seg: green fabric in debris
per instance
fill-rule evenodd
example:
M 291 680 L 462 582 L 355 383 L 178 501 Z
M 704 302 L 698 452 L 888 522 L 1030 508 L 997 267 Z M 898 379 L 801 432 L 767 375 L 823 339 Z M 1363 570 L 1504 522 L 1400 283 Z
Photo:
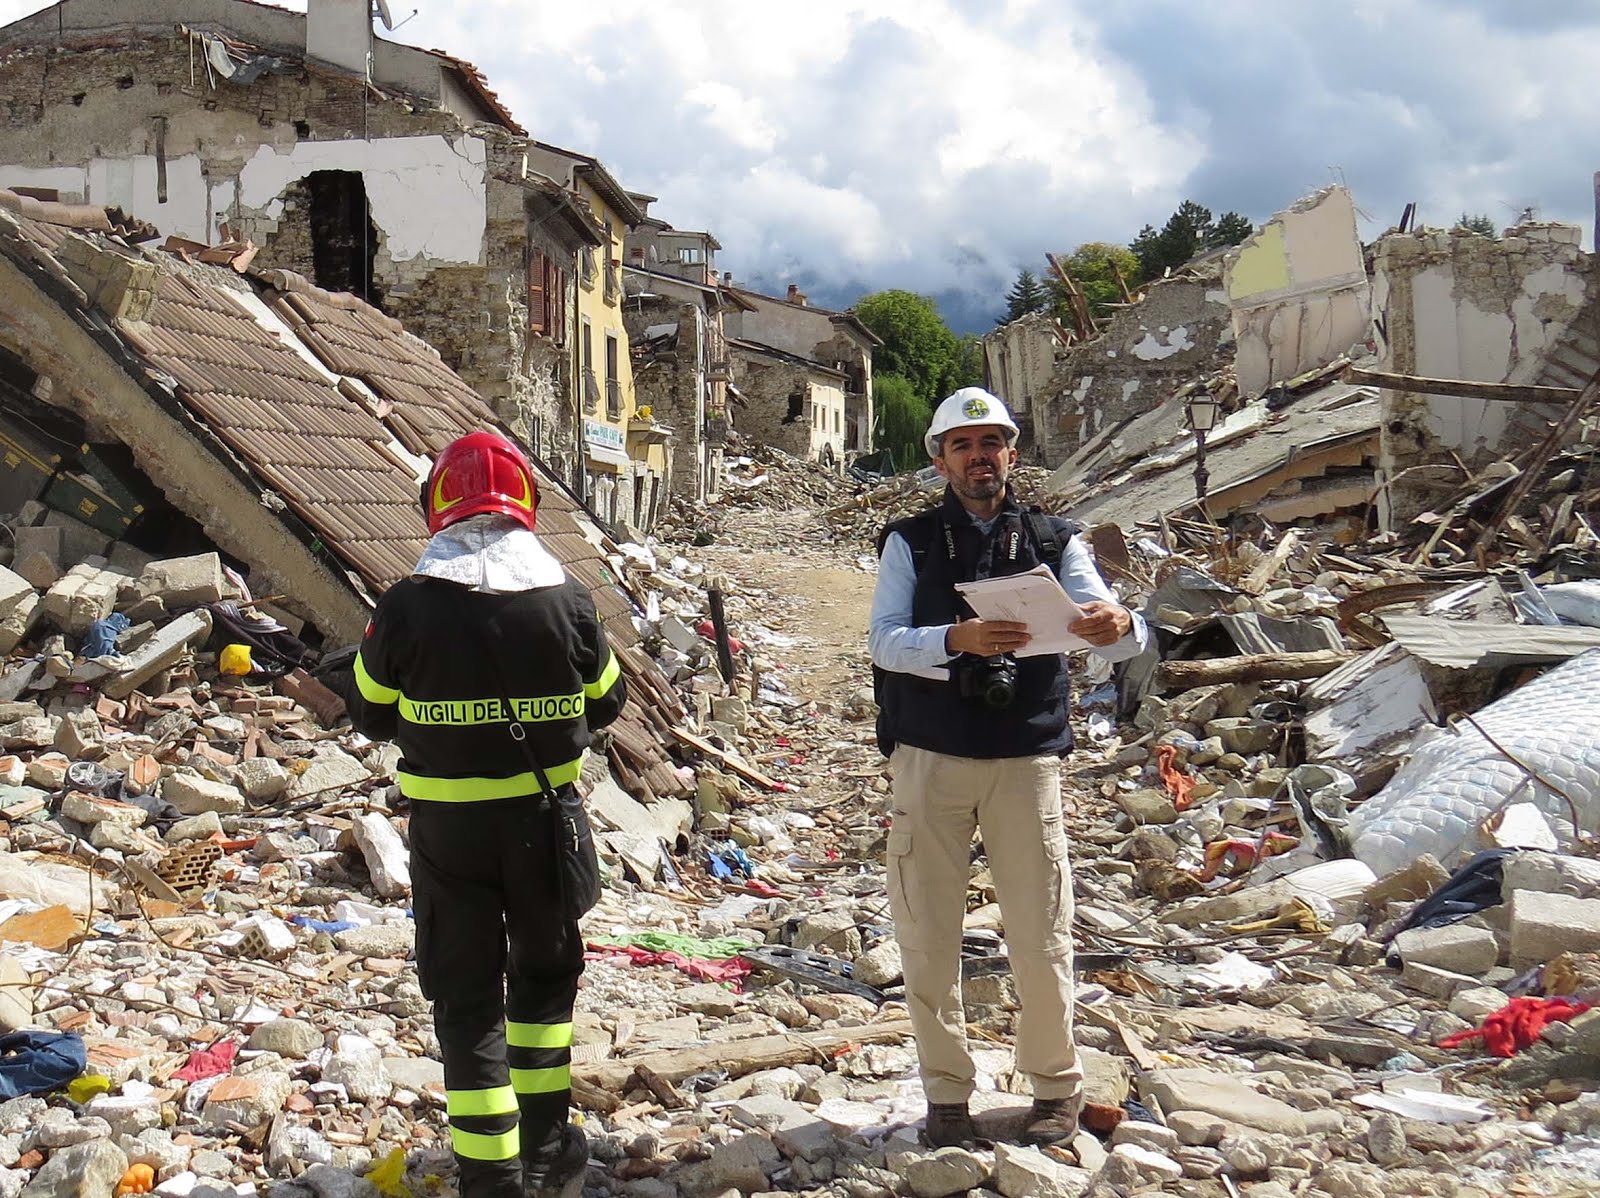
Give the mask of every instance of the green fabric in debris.
M 755 947 L 757 942 L 738 937 L 728 937 L 706 940 L 685 935 L 657 932 L 644 932 L 621 937 L 588 937 L 589 942 L 594 945 L 618 947 L 640 947 L 653 952 L 674 952 L 690 958 L 708 960 L 732 959 L 745 949 Z

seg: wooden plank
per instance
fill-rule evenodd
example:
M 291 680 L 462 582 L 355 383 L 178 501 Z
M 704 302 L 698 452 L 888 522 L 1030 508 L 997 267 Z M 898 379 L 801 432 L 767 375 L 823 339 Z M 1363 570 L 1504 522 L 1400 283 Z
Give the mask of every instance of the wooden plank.
M 1337 650 L 1320 650 L 1312 652 L 1255 654 L 1193 661 L 1171 660 L 1163 662 L 1158 668 L 1156 678 L 1160 689 L 1187 689 L 1200 686 L 1235 682 L 1296 680 L 1321 677 L 1358 655 L 1352 652 Z
M 675 1084 L 697 1073 L 722 1069 L 733 1079 L 763 1069 L 803 1063 L 824 1063 L 849 1046 L 897 1042 L 912 1038 L 912 1027 L 909 1019 L 804 1033 L 780 1034 L 650 1053 L 633 1059 L 607 1061 L 572 1067 L 573 1081 L 612 1094 L 623 1094 L 637 1069 L 645 1069 L 655 1076 Z
M 1576 403 L 1582 389 L 1573 388 L 1481 382 L 1407 375 L 1363 369 L 1351 366 L 1341 375 L 1341 381 L 1355 384 L 1377 386 L 1385 389 L 1404 392 L 1519 403 L 1540 403 L 1566 405 Z
M 756 786 L 769 791 L 785 791 L 790 789 L 789 784 L 777 782 L 718 749 L 709 742 L 682 729 L 674 728 L 673 733 L 682 743 L 715 760 L 732 773 Z

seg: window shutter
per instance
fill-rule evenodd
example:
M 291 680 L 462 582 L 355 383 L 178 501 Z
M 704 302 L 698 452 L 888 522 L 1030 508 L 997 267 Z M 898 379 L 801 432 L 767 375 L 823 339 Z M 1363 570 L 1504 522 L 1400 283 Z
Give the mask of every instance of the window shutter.
M 526 285 L 527 289 L 528 325 L 530 333 L 549 334 L 549 319 L 546 284 L 547 274 L 547 259 L 542 251 L 531 248 L 528 257 Z

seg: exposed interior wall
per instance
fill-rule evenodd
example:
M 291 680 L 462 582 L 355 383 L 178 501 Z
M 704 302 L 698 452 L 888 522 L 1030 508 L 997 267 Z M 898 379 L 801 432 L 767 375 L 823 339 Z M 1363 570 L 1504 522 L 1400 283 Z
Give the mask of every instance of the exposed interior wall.
M 1592 257 L 1580 250 L 1581 229 L 1571 224 L 1521 225 L 1499 240 L 1457 230 L 1430 230 L 1386 236 L 1375 248 L 1373 294 L 1382 370 L 1396 373 L 1486 382 L 1535 382 L 1550 351 L 1580 316 L 1592 310 L 1596 280 Z M 1390 482 L 1391 521 L 1404 521 L 1427 507 L 1434 496 L 1464 483 L 1456 458 L 1469 469 L 1510 453 L 1529 435 L 1520 422 L 1535 415 L 1506 402 L 1383 391 L 1383 469 Z
M 624 315 L 634 349 L 634 376 L 637 401 L 641 408 L 649 406 L 656 421 L 675 430 L 671 445 L 671 492 L 696 502 L 707 498 L 709 488 L 710 447 L 705 436 L 707 383 L 704 367 L 710 323 L 699 305 L 659 294 L 629 297 Z M 668 344 L 646 343 L 645 330 L 673 325 L 677 329 Z
M 1212 368 L 1218 347 L 1232 338 L 1226 296 L 1216 279 L 1184 276 L 1153 284 L 1141 303 L 1117 311 L 1099 338 L 1070 347 L 1060 358 L 1050 382 L 1040 392 L 1033 411 L 1032 440 L 1018 443 L 1027 459 L 1052 468 L 1101 431 L 1158 407 L 1180 383 Z
M 1273 385 L 1330 362 L 1367 337 L 1370 319 L 1370 290 L 1352 197 L 1344 187 L 1329 187 L 1276 215 L 1227 257 L 1224 278 L 1236 342 L 1236 376 L 1241 394 L 1252 399 Z

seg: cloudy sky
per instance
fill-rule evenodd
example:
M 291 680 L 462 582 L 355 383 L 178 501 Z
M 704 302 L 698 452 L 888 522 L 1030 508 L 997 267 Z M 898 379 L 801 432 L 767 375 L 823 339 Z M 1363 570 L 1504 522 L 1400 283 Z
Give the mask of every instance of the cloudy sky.
M 744 283 L 779 292 L 794 280 L 817 302 L 842 307 L 867 291 L 898 286 L 935 296 L 953 325 L 967 331 L 989 327 L 1019 266 L 1044 271 L 1043 253 L 1091 240 L 1128 241 L 1145 222 L 1159 226 L 1184 197 L 1261 221 L 1302 194 L 1337 180 L 1352 187 L 1369 237 L 1395 221 L 1411 199 L 1426 222 L 1449 224 L 1464 210 L 1507 223 L 1524 208 L 1591 226 L 1600 146 L 1592 115 L 1592 80 L 1600 76 L 1600 0 L 1094 0 L 390 0 L 400 39 L 474 61 L 519 120 L 538 138 L 599 155 L 627 187 L 660 196 L 652 211 L 680 228 L 710 228 L 724 245 L 718 264 Z M 46 6 L 37 0 L 0 0 L 0 23 Z

